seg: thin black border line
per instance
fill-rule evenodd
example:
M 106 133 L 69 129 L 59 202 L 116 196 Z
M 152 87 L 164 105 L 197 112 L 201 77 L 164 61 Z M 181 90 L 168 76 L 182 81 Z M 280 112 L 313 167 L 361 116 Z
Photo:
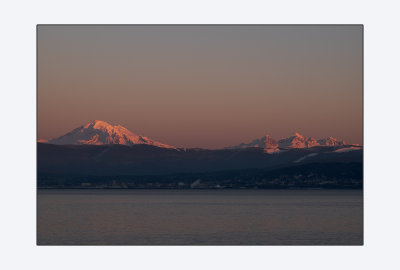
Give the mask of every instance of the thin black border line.
M 42 26 L 111 26 L 109 27 L 118 26 L 200 26 L 198 27 L 205 26 L 328 26 L 326 27 L 333 26 L 346 26 L 344 27 L 353 26 L 364 26 L 364 24 L 36 24 L 37 27 Z
M 36 222 L 36 246 L 139 246 L 143 247 L 150 246 L 242 246 L 246 247 L 257 246 L 294 246 L 298 247 L 307 246 L 316 246 L 320 247 L 325 246 L 357 246 L 361 247 L 365 246 L 365 211 L 364 207 L 365 205 L 364 201 L 365 195 L 365 168 L 364 164 L 365 160 L 365 125 L 364 118 L 365 114 L 364 107 L 364 24 L 36 24 L 36 142 L 35 140 L 36 148 Z M 134 245 L 130 244 L 124 245 L 88 245 L 83 244 L 79 245 L 39 245 L 38 242 L 38 150 L 38 109 L 39 111 L 38 102 L 38 57 L 39 59 L 38 50 L 38 34 L 40 26 L 118 26 L 361 26 L 362 44 L 362 90 L 362 132 L 363 130 L 362 138 L 363 156 L 362 169 L 363 173 L 362 178 L 362 228 L 362 243 L 359 245 L 288 245 Z
M 38 244 L 38 237 L 39 239 L 38 230 L 38 109 L 39 111 L 38 102 L 38 52 L 38 35 L 39 25 L 36 25 L 36 139 L 35 143 L 36 149 L 36 168 L 35 166 L 36 174 L 36 246 L 40 246 Z
M 364 208 L 365 204 L 364 202 L 365 194 L 365 173 L 364 169 L 365 169 L 364 165 L 365 159 L 365 147 L 364 138 L 365 134 L 364 125 L 364 77 L 364 25 L 361 25 L 362 34 L 361 32 L 362 40 L 362 70 L 362 121 L 362 155 L 363 159 L 362 166 L 362 173 L 363 171 L 362 178 L 362 217 L 363 223 L 362 242 L 361 246 L 365 246 L 365 212 Z

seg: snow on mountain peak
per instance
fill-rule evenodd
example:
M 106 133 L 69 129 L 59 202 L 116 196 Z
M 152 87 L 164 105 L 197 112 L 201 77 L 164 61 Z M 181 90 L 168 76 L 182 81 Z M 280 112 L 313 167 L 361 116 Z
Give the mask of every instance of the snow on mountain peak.
M 151 145 L 164 148 L 175 148 L 175 147 L 152 140 L 146 137 L 137 135 L 133 133 L 124 127 L 120 125 L 116 125 L 114 126 L 104 121 L 99 120 L 95 120 L 77 128 L 66 134 L 57 138 L 50 140 L 49 143 L 56 144 L 90 144 L 94 145 L 113 144 L 129 145 L 144 144 Z
M 317 146 L 343 146 L 347 145 L 345 141 L 336 139 L 331 136 L 325 139 L 321 139 L 317 140 L 311 137 L 306 137 L 297 132 L 296 132 L 291 137 L 283 138 L 277 141 L 272 138 L 267 134 L 263 137 L 259 139 L 254 140 L 249 143 L 242 143 L 236 146 L 228 147 L 229 149 L 233 149 L 253 147 L 258 147 L 266 149 L 271 149 L 275 149 L 273 152 L 277 152 L 276 150 L 281 149 L 304 148 L 309 148 Z M 270 150 L 266 152 L 271 152 Z
M 296 133 L 292 136 L 287 138 L 284 138 L 278 141 L 278 144 L 280 148 L 306 148 L 306 138 L 299 134 L 300 133 L 294 132 Z
M 320 145 L 329 146 L 341 146 L 346 145 L 348 144 L 344 141 L 343 140 L 339 140 L 331 136 L 328 137 L 324 139 L 321 139 L 317 141 Z
M 302 135 L 296 132 L 295 133 L 294 135 L 295 137 L 304 138 Z
M 91 122 L 90 122 L 83 126 L 86 128 L 93 127 L 91 128 L 100 129 L 108 129 L 113 127 L 112 125 L 104 121 L 99 120 L 95 120 Z

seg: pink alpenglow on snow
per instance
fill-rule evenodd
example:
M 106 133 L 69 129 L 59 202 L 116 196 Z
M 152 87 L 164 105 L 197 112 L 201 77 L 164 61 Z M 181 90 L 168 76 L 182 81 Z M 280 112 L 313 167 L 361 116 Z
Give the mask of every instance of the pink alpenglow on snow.
M 274 153 L 279 152 L 279 149 L 291 149 L 300 148 L 300 149 L 320 146 L 321 147 L 325 146 L 342 147 L 348 144 L 345 141 L 330 137 L 323 139 L 316 140 L 315 138 L 302 136 L 302 135 L 296 132 L 294 135 L 286 138 L 283 138 L 277 141 L 273 139 L 268 135 L 265 136 L 259 139 L 255 139 L 249 143 L 242 143 L 236 146 L 228 147 L 228 149 L 238 149 L 252 147 L 257 147 L 264 148 L 266 153 Z
M 120 125 L 116 125 L 114 126 L 106 122 L 100 120 L 96 120 L 77 128 L 66 134 L 57 138 L 47 141 L 52 144 L 61 144 L 59 145 L 70 144 L 80 145 L 85 144 L 95 145 L 116 144 L 132 146 L 131 145 L 143 144 L 155 146 L 163 148 L 174 148 L 176 147 L 152 140 L 146 137 L 137 135 L 133 133 L 124 127 Z
M 112 125 L 104 121 L 99 120 L 95 120 L 73 130 L 65 135 L 49 140 L 38 140 L 39 143 L 46 143 L 64 145 L 68 144 L 79 145 L 102 145 L 117 144 L 130 146 L 139 144 L 143 144 L 166 148 L 177 149 L 176 147 L 159 142 L 143 136 L 137 135 L 120 125 Z M 362 147 L 358 145 L 351 145 L 342 140 L 331 137 L 321 139 L 317 139 L 310 137 L 306 137 L 296 132 L 292 136 L 278 140 L 273 139 L 269 134 L 254 140 L 249 143 L 242 143 L 238 145 L 230 147 L 226 147 L 226 149 L 242 149 L 254 147 L 264 149 L 264 152 L 270 154 L 277 153 L 291 149 L 305 149 L 315 147 L 331 147 L 342 148 L 352 146 L 351 150 Z M 343 150 L 344 152 L 350 150 Z

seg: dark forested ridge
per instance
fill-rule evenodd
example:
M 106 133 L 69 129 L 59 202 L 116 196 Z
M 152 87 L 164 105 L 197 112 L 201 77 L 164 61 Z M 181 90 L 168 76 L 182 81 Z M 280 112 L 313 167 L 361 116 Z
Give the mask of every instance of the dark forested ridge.
M 363 170 L 362 159 L 364 151 L 335 152 L 335 147 L 325 147 L 309 149 L 294 149 L 277 154 L 265 154 L 262 148 L 254 148 L 235 150 L 174 149 L 167 149 L 145 145 L 126 146 L 118 145 L 55 145 L 38 143 L 38 188 L 45 188 L 362 188 Z
M 363 171 L 361 163 L 312 163 L 292 167 L 269 170 L 263 169 L 249 169 L 222 171 L 203 173 L 189 173 L 158 175 L 124 175 L 109 176 L 75 175 L 71 174 L 67 175 L 44 174 L 40 174 L 38 178 L 38 187 L 41 188 L 183 188 L 282 188 L 358 188 L 362 188 L 363 184 Z

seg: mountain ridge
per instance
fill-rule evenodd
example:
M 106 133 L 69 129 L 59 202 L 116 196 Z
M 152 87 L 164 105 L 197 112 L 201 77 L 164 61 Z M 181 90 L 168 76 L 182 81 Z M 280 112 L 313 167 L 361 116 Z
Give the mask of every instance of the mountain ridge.
M 255 147 L 263 148 L 267 153 L 275 153 L 283 150 L 294 149 L 306 149 L 314 147 L 344 147 L 349 146 L 357 148 L 357 147 L 361 148 L 361 146 L 354 144 L 349 144 L 344 141 L 330 136 L 326 138 L 318 139 L 311 137 L 306 137 L 296 132 L 292 136 L 278 140 L 273 139 L 269 134 L 267 134 L 261 138 L 255 139 L 248 143 L 242 143 L 238 145 L 227 147 L 224 149 L 241 149 Z
M 269 154 L 260 148 L 230 149 L 209 150 L 205 149 L 172 149 L 162 148 L 150 145 L 141 144 L 130 146 L 116 144 L 112 145 L 59 145 L 43 143 L 38 143 L 38 173 L 53 173 L 95 175 L 162 174 L 186 172 L 206 172 L 237 169 L 260 168 L 275 168 L 281 166 L 290 166 L 308 163 L 323 163 L 338 162 L 342 163 L 355 162 L 362 162 L 363 150 L 341 151 L 335 150 L 347 148 L 325 147 L 316 147 L 305 149 L 292 149 L 274 154 Z
M 48 140 L 37 139 L 37 143 L 45 143 L 61 145 L 101 145 L 116 144 L 130 146 L 141 144 L 156 146 L 162 148 L 178 149 L 177 147 L 153 140 L 147 137 L 135 134 L 126 128 L 120 125 L 113 125 L 101 120 L 94 120 L 71 131 L 59 137 Z M 220 149 L 242 149 L 255 147 L 264 149 L 265 153 L 273 154 L 292 149 L 306 149 L 314 147 L 337 147 L 341 148 L 348 147 L 353 147 L 350 149 L 359 149 L 363 147 L 356 144 L 349 144 L 342 140 L 330 136 L 325 138 L 318 139 L 304 136 L 297 132 L 290 136 L 276 140 L 267 134 L 260 138 L 252 140 L 251 142 L 222 148 Z

